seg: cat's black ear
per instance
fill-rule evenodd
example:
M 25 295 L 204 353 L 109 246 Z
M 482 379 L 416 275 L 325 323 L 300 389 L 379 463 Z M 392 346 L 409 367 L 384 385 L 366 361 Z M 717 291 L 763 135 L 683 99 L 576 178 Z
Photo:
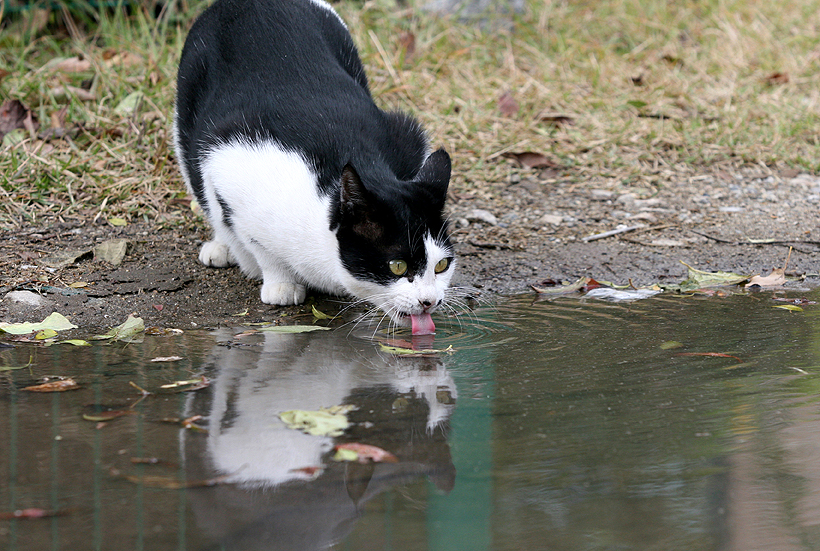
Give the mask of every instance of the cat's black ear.
M 420 184 L 426 186 L 436 200 L 443 206 L 444 201 L 447 193 L 451 172 L 451 162 L 449 154 L 442 148 L 431 154 L 426 160 L 419 171 L 414 180 Z
M 358 174 L 352 165 L 348 164 L 343 169 L 340 184 L 340 212 L 342 221 L 356 233 L 371 240 L 379 240 L 383 235 L 382 229 L 376 221 L 372 197 L 363 184 Z

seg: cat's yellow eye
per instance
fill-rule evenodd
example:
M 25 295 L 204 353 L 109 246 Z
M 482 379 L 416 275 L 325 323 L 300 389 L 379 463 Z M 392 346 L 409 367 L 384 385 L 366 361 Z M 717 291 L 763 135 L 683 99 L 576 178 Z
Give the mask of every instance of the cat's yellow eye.
M 404 275 L 407 271 L 408 267 L 407 263 L 403 260 L 392 260 L 388 263 L 390 269 L 392 273 L 398 276 Z
M 434 268 L 436 274 L 437 273 L 438 274 L 444 272 L 449 266 L 450 262 L 448 258 L 444 258 L 437 262 L 437 263 Z

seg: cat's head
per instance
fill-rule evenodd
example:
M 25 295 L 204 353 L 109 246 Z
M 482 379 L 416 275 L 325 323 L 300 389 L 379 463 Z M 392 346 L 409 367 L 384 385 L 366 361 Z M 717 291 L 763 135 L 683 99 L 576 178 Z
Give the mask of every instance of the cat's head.
M 348 275 L 346 286 L 349 292 L 377 306 L 399 325 L 413 325 L 414 332 L 431 332 L 434 327 L 429 315 L 442 305 L 455 268 L 455 258 L 443 212 L 451 171 L 450 156 L 442 148 L 429 156 L 413 179 L 405 182 L 394 180 L 369 183 L 369 175 L 349 165 L 342 172 L 338 210 L 334 216 L 340 259 Z

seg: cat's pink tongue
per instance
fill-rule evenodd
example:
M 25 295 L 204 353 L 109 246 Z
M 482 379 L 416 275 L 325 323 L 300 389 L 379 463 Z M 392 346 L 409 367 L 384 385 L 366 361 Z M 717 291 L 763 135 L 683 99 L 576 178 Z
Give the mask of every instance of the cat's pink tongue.
M 430 314 L 425 312 L 417 315 L 411 315 L 412 331 L 412 335 L 429 335 L 435 333 L 435 325 Z

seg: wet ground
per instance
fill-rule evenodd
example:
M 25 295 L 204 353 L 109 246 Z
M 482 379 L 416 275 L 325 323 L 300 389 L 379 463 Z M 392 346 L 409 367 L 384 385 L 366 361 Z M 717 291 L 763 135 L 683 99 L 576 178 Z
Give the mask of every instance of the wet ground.
M 795 550 L 820 548 L 820 470 L 820 411 L 816 402 L 820 379 L 819 306 L 802 301 L 798 312 L 782 293 L 762 292 L 717 298 L 666 294 L 626 304 L 565 297 L 549 301 L 526 296 L 506 298 L 440 323 L 434 341 L 411 341 L 410 335 L 386 335 L 350 320 L 293 322 L 334 326 L 333 330 L 291 334 L 252 331 L 256 325 L 136 336 L 134 342 L 96 341 L 90 346 L 2 341 L 15 346 L 0 351 L 0 541 L 5 549 L 241 549 L 336 550 L 427 549 L 435 550 L 604 549 Z M 311 435 L 286 427 L 278 415 L 289 410 L 310 410 L 343 404 L 356 406 L 347 415 L 349 426 L 336 435 Z M 375 461 L 336 461 L 336 447 L 363 443 L 393 454 Z M 22 390 L 47 377 L 72 377 L 80 388 L 58 394 Z M 418 355 L 381 346 L 387 345 L 441 350 Z M 60 334 L 57 340 L 90 335 L 82 328 Z M 799 297 L 818 301 L 816 290 Z M 162 389 L 180 379 L 185 385 Z

